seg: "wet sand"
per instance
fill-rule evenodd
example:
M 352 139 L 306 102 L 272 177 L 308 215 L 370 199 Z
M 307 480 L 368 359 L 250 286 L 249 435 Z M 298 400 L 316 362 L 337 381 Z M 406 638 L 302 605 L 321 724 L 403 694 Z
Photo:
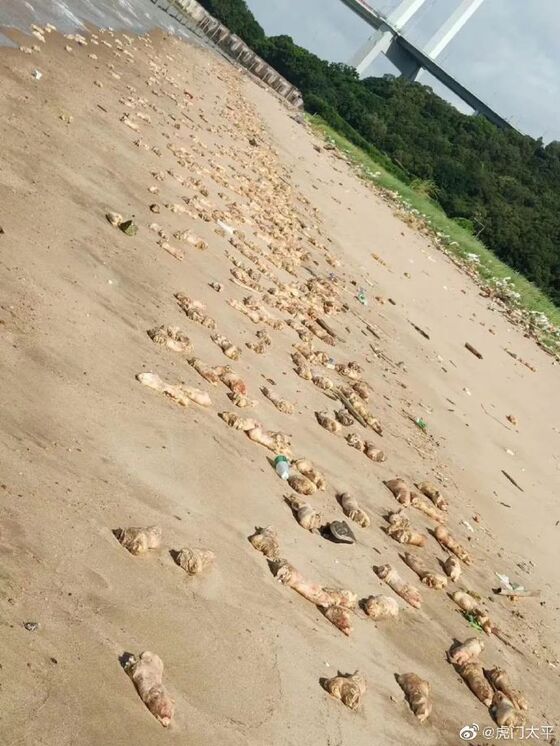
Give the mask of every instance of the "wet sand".
M 24 2 L 17 0 L 3 0 L 0 9 L 0 27 L 14 28 L 26 32 L 32 24 L 42 25 L 51 23 L 62 33 L 70 33 L 84 30 L 87 26 L 140 33 L 156 28 L 160 28 L 186 38 L 192 38 L 187 29 L 164 11 L 167 6 L 166 0 L 158 0 L 157 4 L 149 0 L 85 0 L 28 0 Z M 11 44 L 10 35 L 0 34 L 0 45 Z
M 463 724 L 493 725 L 491 718 L 444 657 L 453 640 L 476 635 L 444 591 L 430 590 L 398 557 L 404 548 L 384 533 L 386 512 L 399 507 L 382 480 L 435 481 L 449 500 L 449 528 L 474 557 L 457 585 L 477 592 L 516 650 L 490 635 L 481 659 L 485 667 L 502 666 L 529 699 L 528 723 L 560 727 L 558 690 L 558 505 L 560 418 L 556 404 L 558 372 L 549 358 L 508 323 L 449 260 L 393 214 L 394 209 L 312 136 L 275 97 L 211 53 L 156 32 L 142 39 L 105 32 L 86 46 L 50 33 L 46 43 L 8 31 L 9 37 L 40 52 L 0 49 L 3 159 L 0 174 L 0 338 L 2 345 L 2 446 L 0 545 L 3 580 L 0 601 L 3 625 L 1 741 L 12 744 L 302 744 L 456 744 Z M 314 275 L 338 277 L 332 298 L 348 307 L 324 318 L 339 338 L 333 348 L 313 336 L 314 346 L 339 362 L 358 361 L 373 392 L 367 405 L 383 425 L 383 437 L 357 424 L 336 435 L 319 427 L 314 412 L 339 408 L 321 389 L 296 375 L 290 354 L 300 342 L 301 318 L 279 330 L 253 323 L 226 300 L 262 296 L 232 282 L 234 261 L 255 269 L 216 221 L 243 232 L 238 247 L 251 243 L 277 282 L 302 284 Z M 282 554 L 312 581 L 353 590 L 361 598 L 388 591 L 371 568 L 389 562 L 423 593 L 423 607 L 416 611 L 402 601 L 399 621 L 375 623 L 356 612 L 348 639 L 312 604 L 275 580 L 265 560 L 247 540 L 256 525 L 277 529 Z M 269 464 L 273 454 L 225 425 L 216 413 L 226 410 L 259 420 L 268 429 L 291 434 L 294 454 L 311 459 L 326 476 L 327 488 L 306 499 L 329 520 L 345 518 L 334 495 L 350 491 L 372 518 L 369 529 L 352 524 L 356 545 L 337 545 L 300 527 L 282 498 L 290 491 Z M 211 386 L 177 353 L 152 343 L 146 331 L 160 325 L 178 325 L 189 335 L 195 355 L 211 365 L 230 364 L 244 379 L 256 408 L 236 409 L 223 385 Z M 145 709 L 118 658 L 145 650 L 161 655 L 177 714 L 167 731 Z M 205 328 L 185 316 L 173 296 L 178 290 L 204 303 L 220 331 L 242 350 L 240 360 L 229 362 Z M 209 392 L 213 406 L 184 408 L 135 380 L 144 371 Z M 369 685 L 357 713 L 327 696 L 319 679 L 358 669 Z M 422 726 L 409 710 L 394 676 L 411 670 L 432 686 L 433 714 Z M 161 525 L 162 549 L 134 558 L 113 537 L 115 527 Z M 210 547 L 217 555 L 214 568 L 189 579 L 169 553 L 184 546 Z M 494 594 L 497 571 L 542 595 L 514 603 Z M 434 524 L 415 510 L 410 521 L 429 537 L 420 554 L 435 571 L 446 555 L 427 532 Z M 349 429 L 383 448 L 388 460 L 375 464 L 343 441 Z M 281 414 L 259 391 L 266 384 L 296 405 L 294 415 Z M 105 220 L 109 210 L 135 220 L 139 233 L 129 237 Z M 245 347 L 263 327 L 273 342 L 262 356 Z M 272 263 L 277 247 L 298 258 L 292 274 Z M 204 251 L 172 235 L 184 231 L 209 244 Z M 315 364 L 311 367 L 341 385 L 347 382 L 336 371 Z M 295 320 L 287 311 L 262 303 L 274 320 Z M 537 367 L 535 373 L 506 355 L 506 347 Z M 162 247 L 163 241 L 185 253 L 179 262 Z M 355 297 L 362 286 L 369 301 L 364 308 Z M 482 352 L 481 361 L 464 348 L 465 341 Z M 427 422 L 426 434 L 411 421 L 419 416 Z M 262 288 L 279 287 L 264 274 Z M 156 221 L 168 241 L 148 227 Z

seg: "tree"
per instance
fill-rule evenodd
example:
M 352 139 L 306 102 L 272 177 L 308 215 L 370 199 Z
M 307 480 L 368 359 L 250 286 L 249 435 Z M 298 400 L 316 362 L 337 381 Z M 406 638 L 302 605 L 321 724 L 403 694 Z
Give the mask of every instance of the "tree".
M 535 282 L 556 301 L 560 302 L 560 144 L 554 141 L 545 147 L 541 139 L 536 140 L 512 130 L 501 130 L 481 116 L 466 116 L 440 98 L 428 87 L 390 76 L 361 79 L 354 69 L 342 63 L 329 63 L 294 43 L 290 36 L 267 37 L 243 0 L 201 0 L 205 7 L 251 46 L 273 67 L 302 91 L 306 110 L 321 115 L 332 127 L 371 155 L 399 177 L 429 192 L 450 216 L 484 224 L 484 242 L 494 253 Z

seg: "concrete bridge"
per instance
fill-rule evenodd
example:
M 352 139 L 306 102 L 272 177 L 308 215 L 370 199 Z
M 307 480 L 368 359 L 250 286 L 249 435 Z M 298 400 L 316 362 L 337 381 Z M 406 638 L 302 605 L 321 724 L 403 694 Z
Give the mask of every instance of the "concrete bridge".
M 350 62 L 362 75 L 376 58 L 383 54 L 398 69 L 401 75 L 412 81 L 416 80 L 423 69 L 427 71 L 475 111 L 499 127 L 513 129 L 509 122 L 442 68 L 437 62 L 437 58 L 480 6 L 484 0 L 462 0 L 454 12 L 422 49 L 407 40 L 403 33 L 403 28 L 424 4 L 427 0 L 403 0 L 396 9 L 387 17 L 375 10 L 364 0 L 340 0 L 377 31 L 356 54 Z

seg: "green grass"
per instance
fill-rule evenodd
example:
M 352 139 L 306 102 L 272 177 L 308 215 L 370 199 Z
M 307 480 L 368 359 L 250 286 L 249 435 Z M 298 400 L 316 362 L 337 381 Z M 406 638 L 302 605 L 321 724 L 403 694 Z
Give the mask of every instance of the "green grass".
M 339 134 L 318 116 L 307 116 L 307 120 L 316 134 L 320 135 L 336 146 L 356 168 L 360 176 L 383 189 L 397 194 L 396 203 L 401 205 L 407 212 L 426 224 L 446 250 L 474 268 L 487 286 L 503 288 L 505 282 L 506 292 L 500 291 L 500 296 L 512 307 L 521 310 L 525 319 L 537 320 L 537 314 L 544 314 L 555 329 L 549 330 L 536 329 L 535 336 L 542 345 L 556 354 L 560 355 L 560 309 L 540 290 L 528 280 L 496 257 L 472 232 L 447 216 L 441 207 L 430 197 L 437 195 L 437 188 L 430 182 L 423 182 L 417 179 L 407 184 L 388 171 L 368 154 Z M 472 255 L 478 256 L 478 262 L 472 262 Z M 512 296 L 512 292 L 517 293 L 519 297 Z

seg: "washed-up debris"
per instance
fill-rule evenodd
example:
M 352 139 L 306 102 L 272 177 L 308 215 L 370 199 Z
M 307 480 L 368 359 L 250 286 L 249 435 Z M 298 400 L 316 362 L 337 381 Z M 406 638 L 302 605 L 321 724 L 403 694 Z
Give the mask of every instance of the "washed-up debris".
M 346 521 L 333 521 L 328 525 L 328 529 L 331 539 L 338 543 L 352 544 L 355 543 L 355 536 Z
M 409 604 L 415 608 L 420 608 L 422 604 L 422 597 L 419 591 L 413 586 L 402 579 L 397 571 L 391 565 L 387 564 L 373 568 L 378 577 L 382 580 L 398 595 Z
M 232 236 L 234 235 L 235 231 L 235 229 L 231 226 L 227 224 L 220 220 L 216 220 L 217 224 L 227 235 Z
M 291 588 L 320 609 L 326 618 L 344 634 L 349 636 L 352 630 L 350 611 L 357 606 L 357 597 L 352 591 L 334 588 L 327 588 L 317 583 L 310 582 L 292 565 L 285 559 L 271 562 L 271 568 L 277 580 Z
M 366 683 L 365 678 L 357 671 L 353 674 L 340 674 L 336 677 L 334 677 L 323 682 L 324 689 L 333 697 L 340 700 L 345 706 L 352 710 L 358 709 L 360 705 L 362 697 L 366 690 Z
M 427 423 L 420 417 L 414 419 L 414 423 L 416 424 L 418 428 L 425 432 L 427 431 Z
M 430 715 L 432 710 L 432 703 L 430 697 L 430 684 L 414 673 L 405 673 L 407 674 L 396 675 L 397 682 L 403 691 L 411 710 L 420 722 L 424 722 Z
M 321 514 L 316 511 L 312 506 L 296 495 L 290 495 L 285 497 L 286 502 L 292 510 L 297 522 L 305 529 L 309 531 L 314 532 L 318 530 L 322 524 L 323 520 Z
M 464 617 L 472 628 L 480 632 L 484 632 L 483 628 L 477 619 L 477 615 L 471 612 L 464 612 Z
M 409 321 L 409 322 L 415 330 L 425 338 L 425 339 L 430 340 L 430 338 L 429 334 L 420 327 L 411 321 Z
M 532 364 L 518 356 L 516 353 L 504 347 L 504 351 L 514 359 L 522 364 L 526 367 L 533 372 L 536 372 L 536 368 Z
M 465 348 L 469 351 L 476 357 L 479 359 L 483 359 L 483 355 L 473 346 L 469 343 L 465 343 Z
M 391 619 L 396 619 L 399 614 L 399 606 L 395 599 L 391 597 L 382 595 L 372 595 L 367 598 L 362 600 L 360 604 L 367 616 L 375 621 Z
M 463 562 L 468 565 L 472 564 L 472 558 L 462 545 L 451 535 L 448 529 L 440 525 L 434 529 L 432 533 L 441 546 L 451 552 Z
M 523 590 L 523 586 L 521 586 L 511 582 L 509 576 L 495 572 L 495 576 L 496 575 L 500 581 L 501 585 L 504 590 L 508 590 L 512 591 L 517 589 L 518 590 Z
M 143 528 L 137 527 L 121 528 L 115 529 L 113 533 L 115 537 L 124 548 L 134 555 L 144 554 L 151 550 L 157 549 L 161 546 L 162 531 L 161 527 L 154 525 Z
M 522 488 L 512 476 L 504 470 L 501 470 L 503 475 L 518 489 L 522 492 L 524 492 L 523 488 Z
M 493 590 L 495 594 L 506 596 L 512 600 L 519 598 L 535 598 L 541 595 L 541 590 L 530 591 L 522 585 L 513 581 L 506 575 L 496 572 L 495 574 L 500 581 L 500 587 Z
M 124 219 L 122 215 L 118 213 L 114 212 L 106 212 L 106 218 L 110 224 L 114 227 L 119 227 L 122 223 Z
M 177 565 L 183 569 L 190 576 L 196 575 L 201 573 L 207 568 L 212 566 L 215 561 L 215 555 L 213 551 L 203 548 L 190 548 L 186 547 L 174 553 L 174 559 Z
M 174 711 L 174 702 L 168 694 L 162 683 L 164 665 L 160 657 L 146 650 L 137 658 L 131 655 L 123 667 L 132 680 L 141 699 L 153 716 L 165 727 L 169 725 L 173 717 Z
M 39 628 L 39 623 L 37 622 L 25 622 L 24 624 L 23 622 L 23 627 L 28 631 L 33 632 L 37 631 Z
M 261 552 L 267 559 L 274 560 L 279 560 L 280 556 L 280 550 L 277 533 L 273 527 L 270 526 L 265 528 L 261 527 L 257 527 L 254 534 L 247 538 L 249 541 L 256 550 Z
M 337 496 L 345 515 L 362 527 L 367 528 L 370 524 L 370 517 L 359 505 L 356 499 L 348 493 L 344 492 Z
M 124 233 L 129 236 L 135 236 L 138 231 L 138 226 L 134 223 L 132 219 L 129 219 L 119 224 L 119 229 Z

